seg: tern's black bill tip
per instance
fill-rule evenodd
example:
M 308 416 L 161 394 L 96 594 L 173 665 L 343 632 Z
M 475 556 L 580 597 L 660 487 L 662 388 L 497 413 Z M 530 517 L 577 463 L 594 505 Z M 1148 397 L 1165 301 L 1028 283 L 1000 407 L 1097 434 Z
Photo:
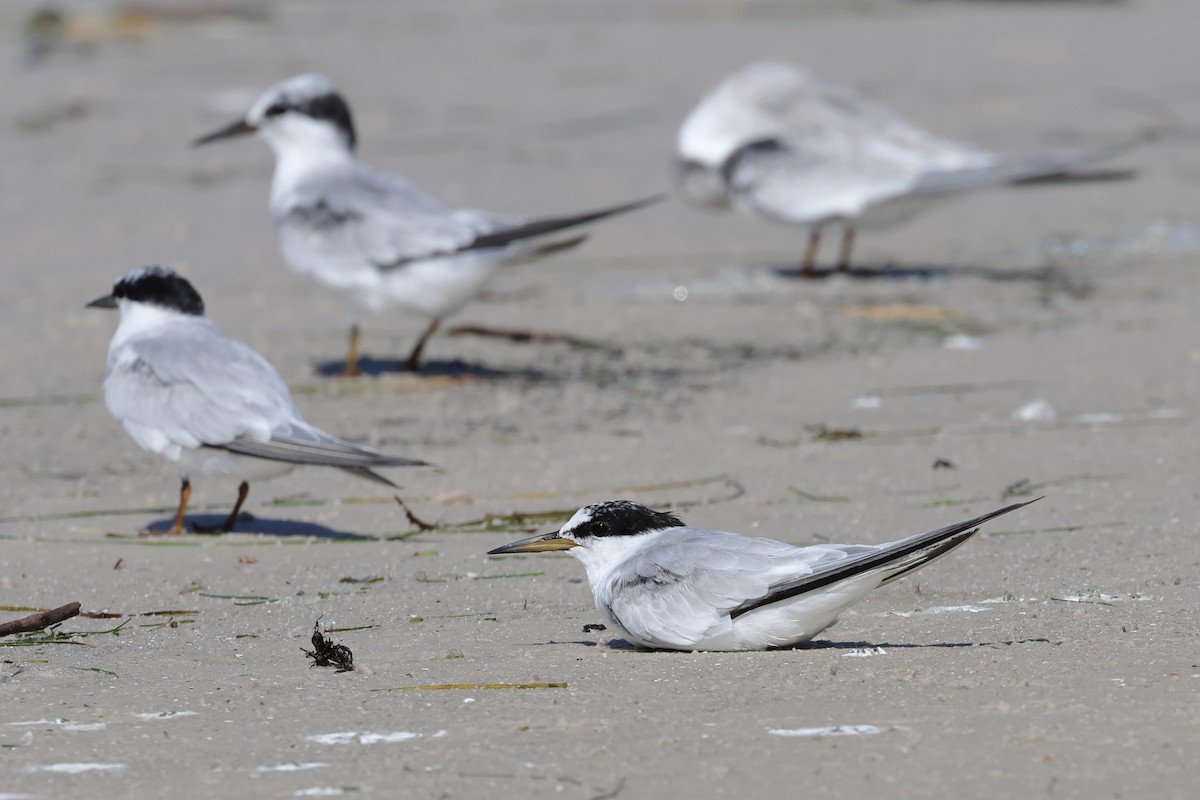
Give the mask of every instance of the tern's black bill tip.
M 255 126 L 248 123 L 243 119 L 230 124 L 208 134 L 202 136 L 192 141 L 191 146 L 196 147 L 201 146 L 224 139 L 252 133 L 258 130 Z
M 89 308 L 112 309 L 117 308 L 117 304 L 115 299 L 111 293 L 98 298 L 88 303 L 85 307 Z

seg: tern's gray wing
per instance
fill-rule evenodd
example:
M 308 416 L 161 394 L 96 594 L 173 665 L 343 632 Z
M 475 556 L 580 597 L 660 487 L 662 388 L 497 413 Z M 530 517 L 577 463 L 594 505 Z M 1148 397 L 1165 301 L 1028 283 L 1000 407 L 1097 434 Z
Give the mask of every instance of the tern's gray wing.
M 337 467 L 368 479 L 391 486 L 396 485 L 386 478 L 373 472 L 371 468 L 393 466 L 425 466 L 426 462 L 389 455 L 332 436 L 296 418 L 274 430 L 269 441 L 246 436 L 239 436 L 219 447 L 238 454 L 302 465 L 326 466 Z
M 880 573 L 879 585 L 885 585 L 928 565 L 965 542 L 977 532 L 979 525 L 1037 501 L 1035 500 L 1019 503 L 964 521 L 883 545 L 850 547 L 834 545 L 827 546 L 845 551 L 846 557 L 841 559 L 829 559 L 814 565 L 811 574 L 771 584 L 767 592 L 759 598 L 746 600 L 729 611 L 734 618 L 759 608 L 802 595 L 872 572 Z
M 577 214 L 534 219 L 474 210 L 449 210 L 407 181 L 357 163 L 350 169 L 319 174 L 273 202 L 273 213 L 285 258 L 303 271 L 325 274 L 335 284 L 337 279 L 327 273 L 330 265 L 344 264 L 347 271 L 366 267 L 381 270 L 399 269 L 418 260 L 449 256 L 470 251 L 523 249 L 541 250 L 545 245 L 536 241 L 560 231 L 643 207 L 660 199 L 656 197 Z
M 743 207 L 780 222 L 795 224 L 810 224 L 836 218 L 854 218 L 872 205 L 909 193 L 921 175 L 912 163 L 867 152 L 848 150 L 842 147 L 842 142 L 831 140 L 818 146 L 814 139 L 800 149 L 774 139 L 744 147 L 733 156 L 723 169 L 731 194 Z
M 730 610 L 768 595 L 772 586 L 811 575 L 816 570 L 874 549 L 866 546 L 823 546 L 799 548 L 769 539 L 746 537 L 731 533 L 683 528 L 667 532 L 648 548 L 621 565 L 611 579 L 608 606 L 614 617 L 631 633 L 649 642 L 678 647 L 718 635 L 732 625 Z
M 579 213 L 530 219 L 476 210 L 456 210 L 453 214 L 454 219 L 469 228 L 471 235 L 470 240 L 452 249 L 427 254 L 431 256 L 444 256 L 473 251 L 489 250 L 500 251 L 517 257 L 546 254 L 577 245 L 586 238 L 586 234 L 575 234 L 565 240 L 555 234 L 590 223 L 638 209 L 660 201 L 663 196 L 653 196 L 626 203 Z M 399 267 L 408 262 L 401 261 L 387 266 Z
M 995 157 L 990 163 L 945 169 L 933 169 L 921 175 L 914 187 L 914 192 L 929 193 L 949 192 L 1003 184 L 1052 180 L 1073 181 L 1099 178 L 1128 177 L 1129 173 L 1117 172 L 1097 172 L 1084 169 L 1094 164 L 1113 158 L 1131 149 L 1144 140 L 1139 138 L 1109 146 L 1080 152 L 1029 157 Z
M 241 436 L 265 440 L 278 428 L 297 417 L 286 386 L 274 369 L 253 350 L 221 334 L 206 318 L 180 320 L 152 337 L 136 338 L 111 352 L 105 386 L 106 405 L 134 439 L 145 448 L 177 459 L 180 448 L 194 448 L 204 445 L 224 445 Z
M 219 332 L 206 318 L 183 320 L 153 337 L 136 339 L 114 350 L 105 384 L 106 405 L 136 442 L 148 449 L 177 459 L 181 448 L 216 447 L 245 455 L 299 464 L 334 466 L 365 474 L 368 467 L 422 464 L 376 452 L 328 435 L 303 421 L 293 404 L 287 386 L 271 365 L 256 352 Z M 368 473 L 364 475 L 387 483 L 386 479 Z
M 305 271 L 320 272 L 332 265 L 345 263 L 348 269 L 383 268 L 442 253 L 451 252 L 470 243 L 476 234 L 471 225 L 406 180 L 355 163 L 351 168 L 318 173 L 273 201 L 272 211 L 286 260 Z
M 498 247 L 548 236 L 569 229 L 642 208 L 661 201 L 664 196 L 657 195 L 633 201 L 583 212 L 530 219 L 473 210 L 456 211 L 457 216 L 471 224 L 476 235 L 466 249 L 481 249 Z

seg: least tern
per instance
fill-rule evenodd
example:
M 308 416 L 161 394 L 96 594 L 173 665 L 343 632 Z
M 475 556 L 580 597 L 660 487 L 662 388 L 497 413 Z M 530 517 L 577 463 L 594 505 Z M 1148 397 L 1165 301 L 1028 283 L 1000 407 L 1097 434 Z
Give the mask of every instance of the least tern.
M 980 524 L 1029 504 L 1018 503 L 960 523 L 881 545 L 826 544 L 798 547 L 778 541 L 686 526 L 678 517 L 633 502 L 617 500 L 584 506 L 558 531 L 525 539 L 492 550 L 489 554 L 531 553 L 566 550 L 583 562 L 598 610 L 610 623 L 623 629 L 636 644 L 655 649 L 733 651 L 787 647 L 808 640 L 834 623 L 840 613 L 876 589 L 927 566 L 972 538 Z
M 1133 142 L 1087 152 L 1027 157 L 1004 156 L 926 132 L 850 90 L 824 82 L 808 72 L 785 63 L 755 63 L 726 78 L 689 113 L 678 132 L 676 171 L 678 191 L 690 204 L 714 210 L 736 209 L 780 223 L 811 228 L 800 274 L 812 277 L 822 227 L 836 221 L 844 226 L 838 269 L 848 270 L 855 228 L 899 223 L 932 202 L 958 192 L 1002 184 L 1088 179 L 1108 175 L 1076 174 L 1079 168 L 1129 149 Z
M 361 315 L 393 306 L 431 320 L 406 360 L 408 370 L 418 371 L 423 347 L 443 319 L 471 301 L 501 266 L 527 262 L 580 244 L 587 236 L 569 229 L 643 207 L 660 199 L 656 197 L 578 214 L 531 219 L 476 210 L 451 210 L 406 179 L 375 170 L 357 159 L 355 152 L 357 138 L 348 103 L 327 77 L 306 73 L 290 78 L 266 91 L 242 119 L 194 141 L 196 146 L 256 131 L 273 149 L 277 160 L 270 195 L 270 209 L 285 263 L 293 270 L 348 295 L 352 321 L 344 375 L 357 375 Z
M 286 384 L 274 368 L 255 351 L 221 333 L 206 316 L 203 301 L 190 282 L 167 267 L 151 266 L 132 270 L 117 280 L 111 293 L 88 303 L 88 307 L 120 309 L 120 322 L 109 346 L 104 391 L 107 408 L 140 447 L 179 463 L 182 479 L 179 504 L 171 533 L 182 533 L 192 474 L 240 478 L 237 502 L 221 529 L 227 532 L 233 528 L 252 481 L 282 475 L 301 465 L 331 466 L 391 486 L 396 485 L 372 470 L 377 467 L 426 466 L 425 462 L 389 455 L 334 437 L 305 422 L 295 407 Z

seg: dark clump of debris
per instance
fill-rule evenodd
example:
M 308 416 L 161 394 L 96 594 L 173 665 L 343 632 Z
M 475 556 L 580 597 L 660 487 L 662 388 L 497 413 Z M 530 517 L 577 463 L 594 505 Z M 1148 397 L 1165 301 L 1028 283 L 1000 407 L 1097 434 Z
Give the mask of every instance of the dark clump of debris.
M 336 667 L 336 673 L 354 671 L 353 653 L 347 646 L 335 644 L 319 630 L 319 618 L 314 624 L 312 639 L 314 650 L 303 650 L 304 654 L 314 662 L 309 666 Z
M 832 442 L 864 439 L 864 434 L 859 428 L 831 428 L 823 424 L 805 426 L 806 431 L 811 434 L 812 438 L 817 441 L 828 441 Z
M 583 632 L 586 633 L 603 631 L 607 630 L 606 625 L 597 623 L 591 623 L 583 625 Z

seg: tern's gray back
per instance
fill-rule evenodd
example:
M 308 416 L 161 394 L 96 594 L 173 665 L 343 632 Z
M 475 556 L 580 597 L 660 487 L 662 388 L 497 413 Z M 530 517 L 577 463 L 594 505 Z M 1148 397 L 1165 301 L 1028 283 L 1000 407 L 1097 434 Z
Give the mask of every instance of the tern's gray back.
M 809 75 L 807 80 L 789 104 L 779 112 L 784 138 L 801 148 L 808 141 L 818 150 L 834 154 L 859 154 L 864 158 L 874 157 L 914 165 L 921 171 L 938 168 L 945 169 L 982 163 L 991 159 L 990 154 L 966 144 L 942 137 L 916 127 L 884 107 L 874 103 L 849 89 L 824 82 Z

